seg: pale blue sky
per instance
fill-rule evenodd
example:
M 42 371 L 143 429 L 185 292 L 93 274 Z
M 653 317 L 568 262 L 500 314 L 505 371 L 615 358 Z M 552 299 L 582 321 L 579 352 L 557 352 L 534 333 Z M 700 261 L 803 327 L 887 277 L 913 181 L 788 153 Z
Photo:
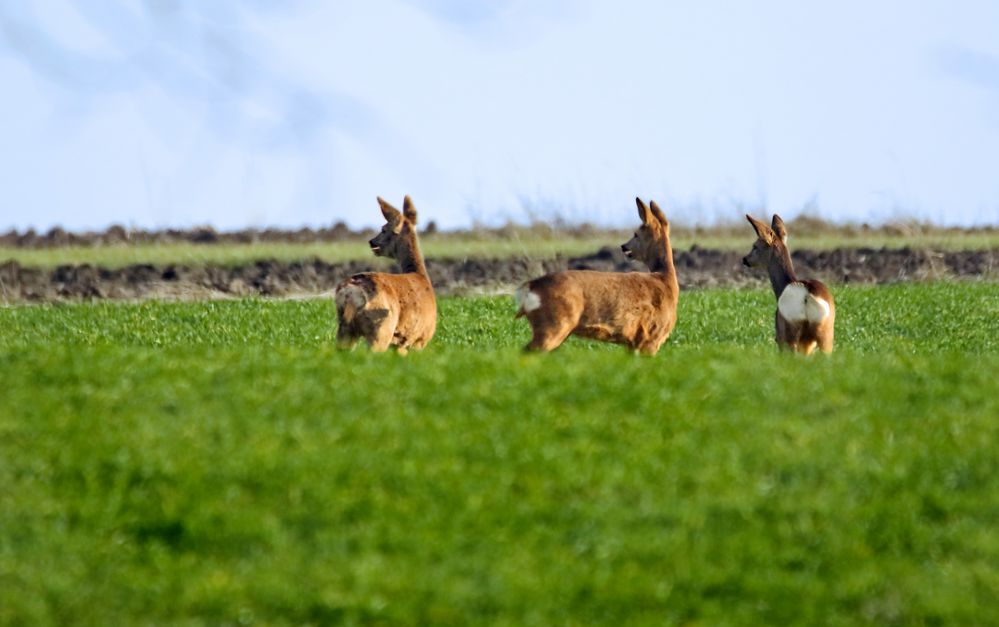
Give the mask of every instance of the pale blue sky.
M 146 227 L 211 224 L 217 227 L 323 225 L 339 219 L 356 226 L 378 223 L 376 194 L 397 200 L 410 192 L 423 216 L 445 226 L 554 217 L 627 225 L 633 221 L 633 196 L 658 198 L 674 218 L 689 224 L 736 218 L 746 209 L 766 208 L 792 217 L 804 209 L 830 219 L 868 221 L 910 217 L 952 224 L 999 224 L 999 2 L 984 0 L 808 3 L 788 0 L 670 2 L 523 0 L 388 0 L 267 2 L 262 0 L 130 0 L 90 2 L 0 0 L 0 186 L 0 228 L 93 228 L 115 223 Z

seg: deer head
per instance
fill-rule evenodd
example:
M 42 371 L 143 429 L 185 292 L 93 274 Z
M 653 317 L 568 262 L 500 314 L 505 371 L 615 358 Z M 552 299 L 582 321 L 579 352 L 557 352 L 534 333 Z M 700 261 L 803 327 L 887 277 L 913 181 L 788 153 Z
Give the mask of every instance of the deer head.
M 377 235 L 369 241 L 369 245 L 376 256 L 383 256 L 398 260 L 405 254 L 410 254 L 415 245 L 415 239 L 417 214 L 410 197 L 406 196 L 404 202 L 404 208 L 402 213 L 379 196 L 377 199 L 386 223 Z
M 783 220 L 776 214 L 773 215 L 771 227 L 747 214 L 746 217 L 756 232 L 757 239 L 749 253 L 743 259 L 743 264 L 748 267 L 756 268 L 769 267 L 783 258 L 787 253 L 786 245 L 787 233 Z
M 641 261 L 652 267 L 663 258 L 665 251 L 664 245 L 669 242 L 670 228 L 669 222 L 657 204 L 653 200 L 648 207 L 640 198 L 636 199 L 641 225 L 630 240 L 621 246 L 622 250 L 626 257 Z

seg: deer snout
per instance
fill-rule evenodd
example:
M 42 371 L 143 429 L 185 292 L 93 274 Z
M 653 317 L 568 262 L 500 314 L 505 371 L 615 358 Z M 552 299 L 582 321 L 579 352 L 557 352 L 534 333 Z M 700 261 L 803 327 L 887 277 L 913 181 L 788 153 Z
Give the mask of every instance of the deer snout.
M 743 257 L 742 262 L 744 266 L 748 267 L 752 267 L 752 264 L 748 256 L 745 257 Z
M 632 251 L 628 248 L 626 244 L 622 244 L 621 249 L 625 257 L 630 258 L 632 257 Z
M 381 247 L 377 241 L 377 238 L 375 238 L 368 241 L 369 245 L 373 252 L 377 253 L 380 252 Z

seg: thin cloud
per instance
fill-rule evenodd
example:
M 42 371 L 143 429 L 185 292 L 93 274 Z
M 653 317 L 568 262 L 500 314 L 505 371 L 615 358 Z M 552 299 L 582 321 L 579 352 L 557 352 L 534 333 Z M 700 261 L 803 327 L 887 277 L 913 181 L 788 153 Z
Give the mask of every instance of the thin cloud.
M 485 44 L 496 45 L 510 45 L 531 39 L 554 24 L 577 19 L 588 9 L 585 2 L 561 0 L 481 0 L 474 2 L 463 0 L 401 0 L 402 4 L 412 6 L 433 18 Z
M 68 98 L 99 98 L 119 93 L 133 93 L 152 85 L 175 100 L 194 105 L 205 114 L 205 126 L 229 141 L 275 150 L 303 146 L 330 124 L 349 133 L 361 133 L 377 123 L 368 107 L 347 95 L 330 90 L 321 93 L 279 72 L 265 61 L 264 47 L 247 28 L 247 21 L 262 11 L 258 2 L 248 6 L 221 0 L 208 4 L 195 3 L 181 5 L 148 1 L 137 11 L 118 3 L 83 3 L 72 8 L 105 41 L 112 52 L 105 54 L 82 51 L 61 40 L 27 3 L 10 4 L 0 8 L 0 28 L 12 54 L 40 76 L 64 89 Z
M 937 51 L 936 58 L 939 69 L 946 75 L 976 86 L 999 91 L 999 57 L 988 53 L 961 46 L 953 45 L 941 48 Z

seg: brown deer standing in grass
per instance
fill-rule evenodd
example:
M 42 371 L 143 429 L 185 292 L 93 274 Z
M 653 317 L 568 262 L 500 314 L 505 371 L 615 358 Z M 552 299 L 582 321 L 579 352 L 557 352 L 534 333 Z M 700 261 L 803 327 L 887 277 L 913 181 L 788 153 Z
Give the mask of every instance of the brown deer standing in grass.
M 372 351 L 384 351 L 390 346 L 396 346 L 398 353 L 405 354 L 409 348 L 422 349 L 431 339 L 435 333 L 437 309 L 434 292 L 418 244 L 415 226 L 418 216 L 410 198 L 406 195 L 402 213 L 381 198 L 377 199 L 386 222 L 380 231 L 369 243 L 375 255 L 396 259 L 403 274 L 372 272 L 353 275 L 339 284 L 334 292 L 338 318 L 337 345 L 342 348 L 353 348 L 360 338 L 365 338 Z
M 751 251 L 743 260 L 744 265 L 755 268 L 766 268 L 776 297 L 778 301 L 776 315 L 776 341 L 781 348 L 809 354 L 817 347 L 828 354 L 833 348 L 835 305 L 832 295 L 826 286 L 818 280 L 799 280 L 795 273 L 790 255 L 786 245 L 787 233 L 785 225 L 781 218 L 775 214 L 770 227 L 748 215 L 746 217 L 755 230 L 758 237 Z
M 650 209 L 641 199 L 636 199 L 641 225 L 634 237 L 622 246 L 625 255 L 643 261 L 652 272 L 632 272 L 626 273 L 571 270 L 551 274 L 529 281 L 517 289 L 516 298 L 519 306 L 516 317 L 525 316 L 533 329 L 533 338 L 524 350 L 551 351 L 561 345 L 570 334 L 626 345 L 634 351 L 650 355 L 656 354 L 675 326 L 679 289 L 672 254 L 669 223 L 656 203 L 652 201 Z

